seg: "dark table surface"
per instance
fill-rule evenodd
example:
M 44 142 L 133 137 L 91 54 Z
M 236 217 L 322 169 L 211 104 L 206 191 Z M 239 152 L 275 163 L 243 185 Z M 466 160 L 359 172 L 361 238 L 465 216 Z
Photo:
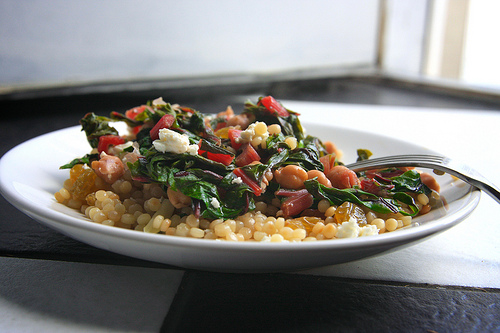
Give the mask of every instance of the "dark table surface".
M 387 332 L 454 332 L 459 331 L 500 332 L 500 290 L 430 285 L 412 284 L 276 273 L 268 274 L 237 274 L 196 271 L 126 257 L 93 247 L 72 239 L 42 225 L 17 210 L 4 199 L 0 197 L 0 258 L 20 260 L 19 269 L 23 269 L 23 260 L 35 260 L 54 265 L 61 262 L 148 268 L 182 272 L 182 279 L 170 306 L 165 306 L 163 320 L 157 324 L 160 331 L 169 332 L 212 331 L 265 331 L 308 332 L 334 331 Z M 475 109 L 500 111 L 500 101 L 475 96 L 430 89 L 388 80 L 365 78 L 334 78 L 309 80 L 268 82 L 259 84 L 217 85 L 197 87 L 85 93 L 80 90 L 53 91 L 49 94 L 13 94 L 0 97 L 0 108 L 2 115 L 0 122 L 0 156 L 20 143 L 45 133 L 75 125 L 86 112 L 106 114 L 113 110 L 122 111 L 160 96 L 166 101 L 187 105 L 204 112 L 219 112 L 229 105 L 236 109 L 243 104 L 245 96 L 273 95 L 278 99 L 381 105 L 391 105 Z M 127 330 L 121 326 L 103 325 L 110 329 Z M 10 293 L 5 285 L 0 297 Z M 12 331 L 20 327 L 13 322 Z

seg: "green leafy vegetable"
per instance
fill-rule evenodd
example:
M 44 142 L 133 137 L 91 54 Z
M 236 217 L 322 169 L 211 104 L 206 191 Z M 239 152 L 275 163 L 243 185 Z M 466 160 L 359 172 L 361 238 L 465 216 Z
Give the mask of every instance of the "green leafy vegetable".
M 340 205 L 346 201 L 365 207 L 381 214 L 398 213 L 413 216 L 417 214 L 419 210 L 411 196 L 403 192 L 397 192 L 390 198 L 384 198 L 357 188 L 340 189 L 327 187 L 321 184 L 315 179 L 305 181 L 304 186 L 317 200 L 326 199 L 333 205 Z M 403 207 L 400 203 L 404 203 L 408 207 Z
M 80 124 L 82 125 L 82 130 L 86 132 L 87 139 L 89 143 L 92 148 L 97 148 L 100 136 L 107 135 L 119 135 L 118 131 L 113 127 L 108 124 L 114 120 L 107 117 L 101 116 L 97 116 L 93 113 L 89 113 L 80 120 Z
M 98 160 L 98 154 L 86 154 L 86 155 L 80 158 L 76 158 L 67 164 L 64 165 L 59 168 L 62 169 L 70 169 L 74 166 L 78 164 L 85 164 L 90 166 L 91 162 L 95 160 Z
M 320 154 L 316 145 L 314 141 L 306 141 L 305 144 L 306 144 L 303 148 L 299 148 L 291 152 L 290 155 L 285 164 L 296 164 L 300 166 L 306 170 L 318 170 L 323 171 L 324 167 L 320 160 Z
M 289 116 L 286 117 L 280 116 L 274 113 L 270 113 L 264 106 L 260 105 L 256 105 L 249 101 L 247 101 L 243 112 L 252 115 L 258 121 L 264 122 L 268 125 L 275 124 L 280 124 L 282 133 L 286 136 L 293 136 L 299 141 L 304 140 L 304 131 L 299 119 L 297 113 L 287 109 Z
M 392 192 L 406 192 L 419 193 L 430 194 L 431 190 L 424 184 L 423 184 L 421 180 L 420 175 L 417 171 L 413 170 L 409 170 L 399 176 L 391 178 L 391 184 L 395 186 Z

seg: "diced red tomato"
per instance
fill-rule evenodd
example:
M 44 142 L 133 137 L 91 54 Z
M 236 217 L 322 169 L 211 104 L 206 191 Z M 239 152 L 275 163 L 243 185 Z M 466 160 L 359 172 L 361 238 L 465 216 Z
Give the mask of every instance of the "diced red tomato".
M 239 138 L 242 131 L 242 130 L 235 129 L 233 128 L 229 128 L 228 131 L 228 138 L 229 138 L 231 142 L 231 146 L 236 150 L 238 150 L 242 145 L 241 143 L 237 143 L 237 138 Z
M 126 142 L 125 139 L 117 135 L 106 135 L 99 137 L 98 148 L 97 146 L 99 154 L 103 152 L 108 153 L 109 146 L 122 144 Z
M 249 186 L 256 196 L 260 196 L 262 194 L 263 190 L 257 183 L 257 182 L 252 179 L 240 168 L 237 168 L 233 170 L 233 172 L 236 176 L 241 178 L 244 183 Z
M 246 143 L 243 145 L 243 149 L 241 153 L 237 156 L 235 160 L 235 164 L 239 167 L 241 167 L 249 164 L 255 161 L 260 161 L 260 156 L 250 143 Z
M 175 117 L 173 115 L 167 114 L 162 117 L 150 131 L 150 135 L 152 140 L 156 140 L 159 139 L 159 133 L 160 129 L 166 128 L 169 129 L 175 121 Z
M 258 103 L 258 105 L 263 105 L 272 114 L 274 114 L 283 117 L 287 117 L 290 115 L 288 111 L 275 99 L 271 96 L 266 96 L 261 99 Z

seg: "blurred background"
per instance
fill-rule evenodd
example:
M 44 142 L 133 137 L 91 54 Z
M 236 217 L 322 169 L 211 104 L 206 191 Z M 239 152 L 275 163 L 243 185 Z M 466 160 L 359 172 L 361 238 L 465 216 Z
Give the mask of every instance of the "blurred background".
M 112 88 L 117 83 L 167 84 L 175 86 L 221 83 L 249 83 L 272 78 L 300 79 L 356 75 L 374 75 L 471 89 L 496 93 L 500 86 L 500 49 L 496 34 L 500 27 L 498 17 L 500 2 L 493 0 L 348 0 L 269 1 L 259 0 L 237 1 L 223 0 L 213 1 L 191 0 L 180 1 L 134 0 L 1 0 L 0 5 L 0 95 L 28 89 L 43 89 L 63 86 Z

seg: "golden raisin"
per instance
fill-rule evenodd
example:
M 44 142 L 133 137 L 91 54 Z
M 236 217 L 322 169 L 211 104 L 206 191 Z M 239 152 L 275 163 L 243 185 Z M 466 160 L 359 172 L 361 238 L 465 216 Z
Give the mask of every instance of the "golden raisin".
M 229 127 L 223 127 L 215 132 L 214 134 L 218 137 L 222 139 L 228 139 L 229 137 Z
M 78 176 L 75 181 L 70 191 L 72 194 L 74 199 L 85 200 L 87 195 L 94 191 L 95 191 L 95 182 L 96 176 L 95 172 L 91 169 L 84 169 Z
M 353 203 L 349 202 L 344 202 L 342 205 L 338 206 L 335 212 L 334 217 L 336 222 L 340 224 L 340 223 L 349 221 L 352 217 L 358 224 L 367 224 L 366 217 L 364 212 L 360 207 Z
M 82 164 L 75 164 L 70 170 L 70 178 L 73 182 L 76 181 L 76 180 L 85 169 L 84 165 Z
M 310 233 L 315 225 L 319 222 L 323 222 L 322 218 L 317 217 L 307 216 L 303 216 L 294 219 L 288 220 L 286 221 L 285 226 L 289 227 L 293 229 L 297 229 L 299 228 L 304 229 L 309 233 Z

